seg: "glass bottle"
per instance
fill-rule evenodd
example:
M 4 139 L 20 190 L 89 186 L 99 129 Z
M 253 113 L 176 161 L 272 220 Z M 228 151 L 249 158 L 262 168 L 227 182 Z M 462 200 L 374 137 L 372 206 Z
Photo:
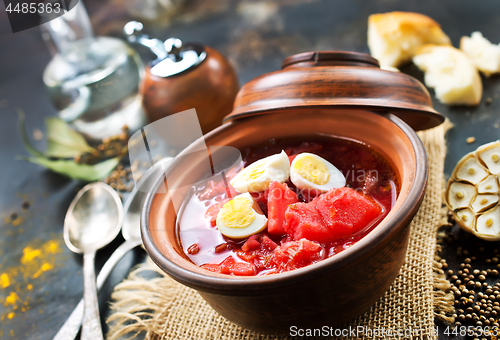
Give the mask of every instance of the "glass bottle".
M 54 56 L 45 69 L 43 75 L 43 80 L 53 104 L 59 112 L 60 117 L 90 139 L 101 139 L 119 134 L 126 125 L 131 134 L 147 123 L 142 108 L 142 99 L 139 93 L 139 85 L 144 72 L 144 67 L 138 54 L 124 42 L 115 38 L 99 36 L 94 36 L 90 22 L 83 3 L 80 1 L 74 8 L 65 14 L 42 25 L 42 34 Z

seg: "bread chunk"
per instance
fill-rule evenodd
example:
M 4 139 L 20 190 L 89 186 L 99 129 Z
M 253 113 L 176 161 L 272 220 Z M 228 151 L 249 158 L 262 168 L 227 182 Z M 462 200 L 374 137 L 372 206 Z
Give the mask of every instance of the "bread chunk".
M 389 12 L 391 13 L 374 14 L 369 16 L 368 23 L 368 45 L 372 56 L 376 58 L 383 67 L 399 67 L 410 61 L 420 46 L 427 44 L 436 44 L 451 45 L 450 39 L 441 29 L 439 24 L 435 21 L 427 16 L 418 13 L 408 12 Z
M 450 105 L 476 105 L 480 102 L 482 94 L 482 83 L 477 69 L 470 59 L 461 51 L 451 46 L 425 45 L 419 49 L 413 58 L 413 62 L 425 73 L 425 83 L 427 87 L 434 88 L 436 96 L 442 103 Z
M 493 74 L 500 72 L 500 45 L 495 45 L 485 38 L 483 36 L 481 32 L 473 32 L 470 37 L 465 36 L 461 38 L 460 45 L 460 49 L 470 58 L 473 63 L 484 75 L 488 77 Z

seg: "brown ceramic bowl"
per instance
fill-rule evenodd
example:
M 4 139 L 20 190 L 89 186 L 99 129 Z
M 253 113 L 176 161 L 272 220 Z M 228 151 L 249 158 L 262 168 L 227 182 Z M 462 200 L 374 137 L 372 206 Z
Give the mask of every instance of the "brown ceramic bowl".
M 268 333 L 290 333 L 290 326 L 305 327 L 338 326 L 364 312 L 382 296 L 398 274 L 405 257 L 409 233 L 409 225 L 423 199 L 427 177 L 427 159 L 423 145 L 413 129 L 394 114 L 359 108 L 338 107 L 321 105 L 312 107 L 292 107 L 230 121 L 205 136 L 206 145 L 227 145 L 241 149 L 276 138 L 319 135 L 336 136 L 361 141 L 378 151 L 393 165 L 399 178 L 401 189 L 395 205 L 385 219 L 367 235 L 345 251 L 317 263 L 284 273 L 253 277 L 239 277 L 210 272 L 197 266 L 184 254 L 176 233 L 176 215 L 169 195 L 154 190 L 148 197 L 142 214 L 141 225 L 143 241 L 148 254 L 158 266 L 177 281 L 196 290 L 216 311 L 227 319 L 246 328 Z M 167 171 L 171 173 L 177 172 L 179 181 L 186 180 L 194 182 L 204 177 L 196 163 L 191 160 L 177 163 Z M 196 149 L 196 143 L 185 149 L 184 154 Z M 160 178 L 156 188 L 163 182 Z

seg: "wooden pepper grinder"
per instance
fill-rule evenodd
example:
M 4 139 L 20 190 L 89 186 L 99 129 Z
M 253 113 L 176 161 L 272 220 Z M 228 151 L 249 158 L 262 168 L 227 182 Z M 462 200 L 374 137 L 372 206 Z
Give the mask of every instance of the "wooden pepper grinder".
M 239 89 L 239 83 L 236 73 L 226 58 L 212 48 L 195 43 L 183 44 L 180 39 L 171 38 L 163 42 L 157 39 L 150 39 L 146 34 L 141 34 L 144 25 L 136 20 L 125 24 L 124 31 L 130 42 L 140 44 L 150 49 L 157 57 L 146 69 L 145 76 L 141 88 L 141 92 L 143 96 L 143 106 L 148 119 L 152 122 L 172 114 L 195 108 L 204 134 L 221 125 L 223 117 L 232 111 L 234 99 Z

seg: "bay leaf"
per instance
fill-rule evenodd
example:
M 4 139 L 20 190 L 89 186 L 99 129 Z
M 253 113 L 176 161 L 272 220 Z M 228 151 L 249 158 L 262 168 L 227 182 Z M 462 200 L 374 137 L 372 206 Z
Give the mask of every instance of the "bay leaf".
M 20 156 L 17 158 L 33 163 L 41 165 L 55 172 L 73 179 L 91 182 L 99 180 L 109 175 L 114 168 L 119 164 L 120 160 L 119 158 L 114 158 L 98 163 L 94 165 L 82 164 L 77 163 L 73 160 L 51 160 L 44 157 L 43 156 L 39 157 Z
M 50 117 L 45 120 L 47 132 L 47 148 L 45 153 L 47 157 L 64 158 L 70 158 L 83 154 L 81 153 L 93 152 L 94 148 L 90 147 L 85 139 L 81 134 L 70 128 L 68 124 L 59 118 L 54 117 Z

